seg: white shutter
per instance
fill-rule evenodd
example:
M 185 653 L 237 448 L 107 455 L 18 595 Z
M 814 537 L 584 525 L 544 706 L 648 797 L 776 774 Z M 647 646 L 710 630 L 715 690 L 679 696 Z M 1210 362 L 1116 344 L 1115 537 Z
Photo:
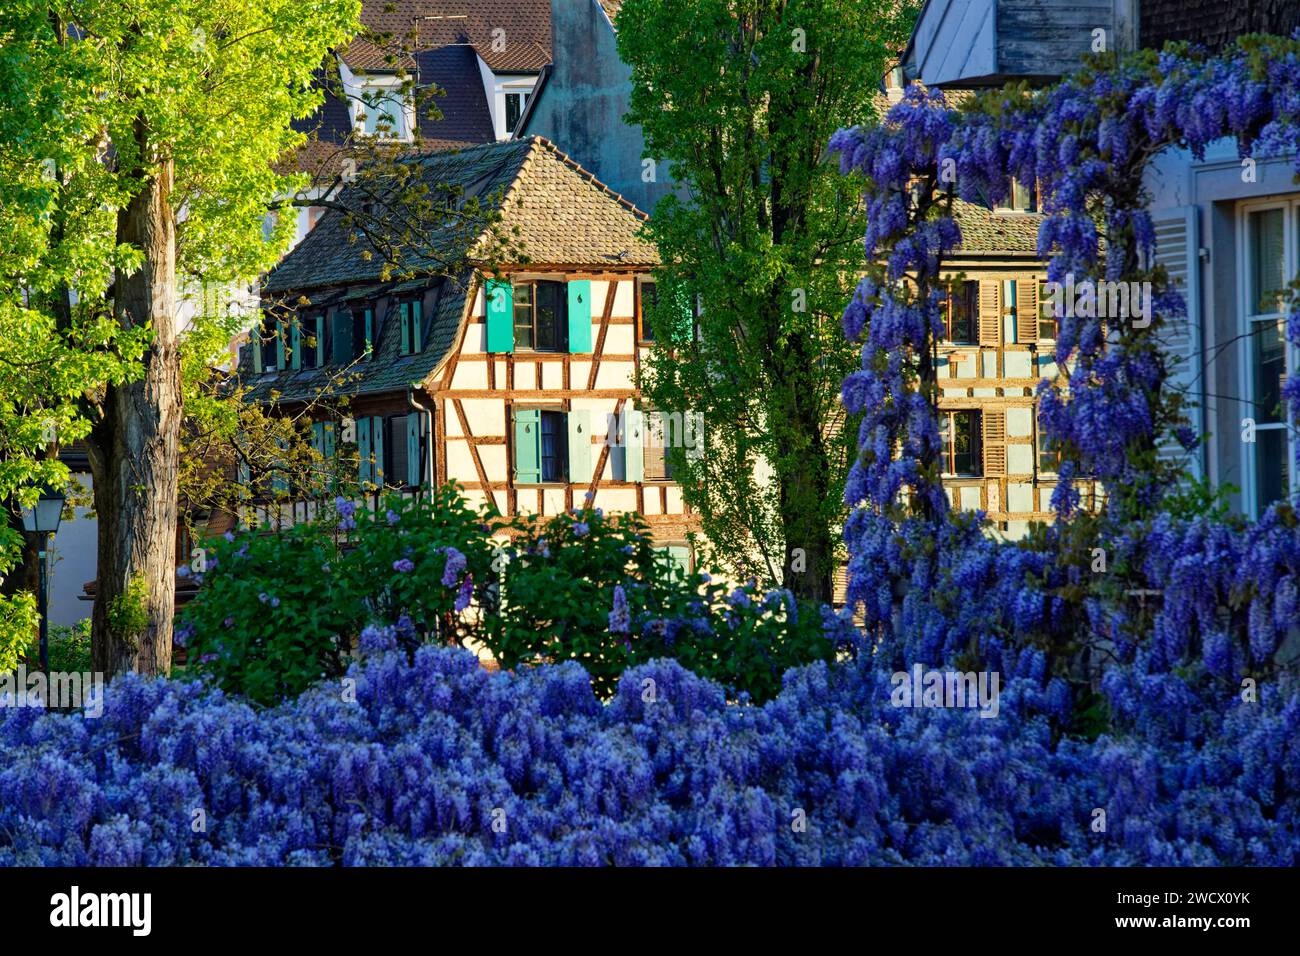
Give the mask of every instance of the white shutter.
M 1169 371 L 1166 387 L 1184 394 L 1186 417 L 1191 428 L 1199 436 L 1205 432 L 1203 356 L 1200 295 L 1198 209 L 1194 205 L 1153 212 L 1152 217 L 1157 240 L 1155 263 L 1163 265 L 1186 302 L 1186 316 L 1166 317 L 1160 336 Z M 1161 457 L 1170 460 L 1184 460 L 1188 453 L 1171 437 L 1160 446 Z M 1188 464 L 1193 477 L 1203 477 L 1204 449 L 1192 454 Z

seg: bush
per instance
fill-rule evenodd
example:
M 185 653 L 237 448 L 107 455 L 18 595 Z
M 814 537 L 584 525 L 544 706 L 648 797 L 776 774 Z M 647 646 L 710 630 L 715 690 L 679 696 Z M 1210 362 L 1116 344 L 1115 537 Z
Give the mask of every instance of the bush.
M 483 620 L 480 638 L 504 668 L 573 659 L 589 672 L 598 695 L 608 698 L 626 668 L 656 658 L 675 658 L 696 673 L 719 682 L 733 695 L 742 693 L 766 701 L 779 690 L 781 676 L 790 666 L 833 658 L 837 645 L 824 633 L 820 609 L 799 606 L 787 590 L 764 591 L 752 582 L 732 590 L 712 582 L 708 574 L 688 575 L 656 548 L 644 520 L 634 512 L 607 516 L 599 508 L 546 518 L 524 517 L 510 523 L 513 536 L 497 565 L 504 571 L 502 606 Z
M 783 671 L 800 663 L 832 659 L 838 645 L 824 632 L 820 610 L 798 606 L 788 591 L 762 591 L 753 582 L 729 591 L 702 574 L 687 576 L 656 548 L 643 519 L 633 514 L 606 517 L 599 508 L 546 518 L 521 517 L 508 522 L 491 512 L 472 511 L 454 485 L 447 485 L 428 502 L 390 500 L 375 513 L 340 499 L 333 513 L 278 533 L 231 534 L 210 544 L 197 598 L 182 612 L 178 638 L 189 648 L 191 669 L 224 689 L 269 705 L 302 692 L 316 680 L 340 678 L 357 637 L 368 622 L 396 626 L 400 645 L 411 652 L 425 640 L 487 646 L 505 669 L 573 659 L 587 670 L 599 695 L 607 699 L 625 668 L 656 657 L 675 657 L 700 674 L 719 681 L 732 694 L 767 700 L 777 692 Z M 475 598 L 478 612 L 461 614 Z
M 273 704 L 300 693 L 317 681 L 341 677 L 361 629 L 370 621 L 401 622 L 404 639 L 411 648 L 425 635 L 454 627 L 453 610 L 468 601 L 468 588 L 488 577 L 490 554 L 486 516 L 471 510 L 451 485 L 429 500 L 391 499 L 375 514 L 340 498 L 329 516 L 273 533 L 229 534 L 208 544 L 199 576 L 201 584 L 196 597 L 182 612 L 176 639 L 188 648 L 191 671 L 260 704 Z

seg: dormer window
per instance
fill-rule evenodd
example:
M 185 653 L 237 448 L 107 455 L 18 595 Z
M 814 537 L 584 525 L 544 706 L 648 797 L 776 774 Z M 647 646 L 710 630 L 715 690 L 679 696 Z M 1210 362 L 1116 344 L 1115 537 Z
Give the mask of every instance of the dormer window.
M 358 130 L 366 135 L 386 139 L 407 140 L 411 138 L 411 126 L 406 93 L 400 84 L 371 84 L 362 88 L 359 100 L 355 105 L 355 123 Z

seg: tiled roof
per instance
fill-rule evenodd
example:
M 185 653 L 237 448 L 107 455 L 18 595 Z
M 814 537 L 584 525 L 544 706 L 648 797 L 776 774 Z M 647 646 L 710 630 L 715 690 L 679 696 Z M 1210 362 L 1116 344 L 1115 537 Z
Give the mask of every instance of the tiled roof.
M 534 263 L 601 266 L 656 263 L 655 248 L 640 237 L 639 230 L 646 216 L 541 137 L 471 147 L 462 151 L 432 153 L 410 159 L 423 165 L 423 178 L 430 186 L 451 185 L 471 192 L 503 213 L 502 229 L 519 231 L 512 239 Z M 382 280 L 393 269 L 377 254 L 363 256 L 367 243 L 344 228 L 340 212 L 328 210 L 314 229 L 266 277 L 262 288 L 272 294 Z M 462 232 L 448 229 L 445 234 L 427 233 L 424 246 L 429 255 L 453 261 L 478 246 Z M 410 274 L 435 267 L 435 259 L 402 262 L 400 272 Z M 338 201 L 347 204 L 351 196 L 345 189 Z
M 470 44 L 493 72 L 536 72 L 550 61 L 551 39 L 551 0 L 369 0 L 363 6 L 362 21 L 370 30 L 392 35 L 394 46 L 404 44 L 414 50 L 421 51 L 459 44 Z M 358 49 L 358 64 L 373 60 L 373 50 Z M 351 46 L 345 58 L 351 67 L 353 52 Z M 375 69 L 377 65 L 357 66 L 364 69 Z
M 242 379 L 251 383 L 249 398 L 267 402 L 275 393 L 280 401 L 306 400 L 330 393 L 353 395 L 398 391 L 427 377 L 451 350 L 475 288 L 472 268 L 454 277 L 409 277 L 414 270 L 405 263 L 401 278 L 385 281 L 379 256 L 367 259 L 342 227 L 340 213 L 331 210 L 305 239 L 264 279 L 263 295 L 293 304 L 302 296 L 321 309 L 434 286 L 439 289 L 437 305 L 429 310 L 424 350 L 413 356 L 400 355 L 401 328 L 392 315 L 380 316 L 375 353 L 340 380 L 338 367 L 254 375 L 250 348 L 239 365 Z M 646 216 L 541 137 L 418 156 L 428 183 L 452 183 L 485 197 L 497 193 L 493 207 L 501 210 L 504 230 L 518 229 L 517 239 L 531 259 L 530 266 L 582 266 L 653 265 L 658 261 L 653 247 L 638 235 Z M 480 239 L 462 235 L 453 238 L 472 250 Z M 449 258 L 464 249 L 447 249 Z
M 618 13 L 622 6 L 623 0 L 599 0 L 601 6 L 604 10 L 611 23 L 616 23 L 616 18 Z
M 269 401 L 273 394 L 279 402 L 302 401 L 399 391 L 423 381 L 439 364 L 453 345 L 462 320 L 468 308 L 473 279 L 472 273 L 468 271 L 458 277 L 425 279 L 417 282 L 373 286 L 363 290 L 368 298 L 395 291 L 406 291 L 433 286 L 437 288 L 438 301 L 427 317 L 424 347 L 419 354 L 401 355 L 401 331 L 396 304 L 391 298 L 387 314 L 376 317 L 378 337 L 373 354 L 345 371 L 338 366 L 296 371 L 290 370 L 258 376 L 253 369 L 251 350 L 246 349 L 239 367 L 241 379 L 251 384 L 246 397 L 253 401 Z
M 962 253 L 983 254 L 1001 253 L 1036 255 L 1038 233 L 1044 217 L 1037 213 L 995 212 L 977 204 L 954 200 L 954 215 L 962 234 L 962 242 L 955 256 Z

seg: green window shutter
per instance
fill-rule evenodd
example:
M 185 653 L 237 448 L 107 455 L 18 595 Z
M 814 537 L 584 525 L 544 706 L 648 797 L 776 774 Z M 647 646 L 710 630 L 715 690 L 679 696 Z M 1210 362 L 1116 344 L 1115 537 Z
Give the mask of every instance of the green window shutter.
M 276 367 L 277 371 L 282 371 L 285 367 L 285 324 L 283 319 L 276 319 L 275 341 L 276 357 Z
M 333 314 L 333 363 L 341 365 L 345 365 L 353 359 L 352 327 L 352 317 L 350 312 L 342 309 L 336 309 Z
M 567 416 L 567 439 L 569 480 L 574 483 L 584 483 L 590 481 L 592 474 L 591 413 L 588 409 L 571 410 Z
M 364 345 L 365 349 L 373 349 L 375 340 L 373 309 L 367 307 L 364 311 L 364 332 L 365 338 Z
M 569 351 L 573 353 L 590 353 L 592 349 L 591 320 L 591 280 L 573 280 L 567 283 L 567 303 Z M 607 295 L 613 295 L 614 285 L 611 281 Z
M 239 483 L 246 488 L 251 487 L 251 470 L 247 461 L 242 460 L 238 463 L 237 470 L 237 479 Z
M 291 322 L 291 365 L 292 369 L 297 370 L 302 367 L 302 346 L 301 323 L 296 319 Z
M 540 409 L 520 409 L 515 411 L 515 446 L 514 450 L 515 464 L 515 480 L 519 483 L 540 483 Z
M 419 299 L 411 304 L 411 321 L 412 353 L 417 354 L 423 351 L 422 330 L 422 303 Z
M 311 445 L 312 449 L 323 456 L 324 454 L 324 422 L 314 422 L 312 426 L 312 438 Z
M 327 365 L 326 352 L 326 317 L 323 313 L 316 316 L 314 333 L 316 343 L 313 351 L 314 357 L 313 367 L 319 368 Z
M 325 422 L 323 426 L 323 455 L 327 458 L 332 458 L 336 452 L 336 440 L 337 436 L 336 427 L 334 422 Z
M 411 354 L 412 350 L 412 342 L 410 320 L 410 312 L 411 308 L 410 303 L 401 303 L 399 307 L 400 313 L 401 341 L 401 354 L 406 355 Z
M 513 352 L 514 344 L 513 311 L 513 292 L 511 284 L 508 280 L 489 279 L 486 286 L 486 348 L 488 352 L 501 353 Z
M 371 447 L 371 419 L 363 417 L 356 420 L 356 432 L 359 463 L 358 479 L 363 486 L 374 483 L 374 465 Z
M 421 486 L 421 475 L 423 458 L 421 454 L 421 431 L 424 419 L 423 415 L 412 411 L 406 416 L 407 468 L 406 482 L 408 486 L 415 488 Z
M 690 547 L 679 545 L 669 545 L 658 549 L 671 564 L 679 568 L 684 576 L 690 575 Z
M 624 428 L 625 480 L 629 482 L 640 482 L 644 480 L 644 417 L 642 411 L 629 409 L 624 412 L 625 417 Z
M 374 470 L 375 474 L 374 482 L 378 487 L 383 487 L 386 477 L 384 454 L 385 437 L 384 430 L 384 419 L 380 416 L 376 416 L 371 419 L 372 427 L 372 447 L 375 463 Z

